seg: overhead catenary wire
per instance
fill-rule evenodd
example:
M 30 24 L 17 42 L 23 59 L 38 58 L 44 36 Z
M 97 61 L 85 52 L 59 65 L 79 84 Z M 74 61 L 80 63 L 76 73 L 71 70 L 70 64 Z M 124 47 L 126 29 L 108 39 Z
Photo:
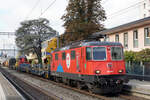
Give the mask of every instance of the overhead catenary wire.
M 25 20 L 27 20 L 34 10 L 37 6 L 40 1 L 41 0 L 37 0 L 37 1 L 33 7 L 30 11 L 25 18 Z
M 25 17 L 25 20 L 27 20 L 37 6 L 40 1 L 40 0 L 37 0 L 37 2 L 35 4 L 32 9 L 30 10 L 30 12 L 27 14 L 27 16 Z M 14 29 L 16 30 L 17 22 L 14 24 Z M 22 19 L 21 15 L 18 19 L 18 20 L 21 20 Z M 24 19 L 24 18 L 23 18 Z
M 57 1 L 55 0 L 54 0 L 45 10 L 41 13 L 39 17 L 41 17 L 52 5 Z
M 112 18 L 112 16 L 120 15 L 122 12 L 125 12 L 132 8 L 134 8 L 140 5 L 141 5 L 142 2 L 144 2 L 144 0 L 140 2 L 139 2 L 128 7 L 120 10 L 111 14 L 107 15 L 107 17 Z

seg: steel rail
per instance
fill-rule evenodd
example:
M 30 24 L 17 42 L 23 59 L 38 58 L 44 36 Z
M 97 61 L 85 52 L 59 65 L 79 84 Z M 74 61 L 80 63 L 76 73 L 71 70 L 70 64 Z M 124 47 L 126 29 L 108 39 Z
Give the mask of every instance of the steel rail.
M 6 71 L 4 69 L 0 68 L 0 72 L 14 85 L 19 92 L 23 95 L 26 100 L 59 100 L 61 99 L 57 97 L 38 87 L 36 86 L 34 86 L 34 85 L 22 80 Z

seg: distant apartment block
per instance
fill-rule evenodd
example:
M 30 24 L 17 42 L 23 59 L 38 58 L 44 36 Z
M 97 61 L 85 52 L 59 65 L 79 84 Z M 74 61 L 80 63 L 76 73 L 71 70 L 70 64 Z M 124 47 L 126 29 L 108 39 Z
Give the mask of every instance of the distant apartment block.
M 105 30 L 101 32 L 97 33 L 94 34 L 99 35 L 97 34 L 101 35 L 105 35 L 105 38 L 102 38 L 101 41 L 119 42 L 124 46 L 125 50 L 132 51 L 139 51 L 146 48 L 150 48 L 150 17 L 148 17 L 135 21 L 125 24 L 121 25 L 120 26 Z

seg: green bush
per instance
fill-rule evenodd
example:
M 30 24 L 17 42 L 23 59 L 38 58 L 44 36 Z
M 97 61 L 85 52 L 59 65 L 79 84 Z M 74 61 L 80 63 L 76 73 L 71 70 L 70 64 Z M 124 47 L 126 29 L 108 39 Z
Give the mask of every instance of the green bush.
M 150 61 L 150 49 L 143 49 L 142 51 L 138 52 L 136 57 L 137 61 L 141 61 L 146 62 Z
M 137 52 L 129 51 L 125 51 L 124 53 L 125 61 L 129 62 L 127 61 L 129 61 L 133 62 L 132 61 L 140 62 L 138 61 L 149 62 L 150 60 L 150 49 L 144 49 L 141 51 Z
M 124 54 L 125 61 L 128 61 L 126 62 L 131 61 L 135 61 L 136 55 L 136 53 L 132 51 L 125 51 Z

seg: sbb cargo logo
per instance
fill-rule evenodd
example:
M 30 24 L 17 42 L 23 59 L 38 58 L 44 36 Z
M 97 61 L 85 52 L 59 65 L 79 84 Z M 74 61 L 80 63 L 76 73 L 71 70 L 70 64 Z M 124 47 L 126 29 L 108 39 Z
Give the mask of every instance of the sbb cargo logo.
M 67 67 L 69 70 L 70 66 L 70 55 L 71 54 L 67 53 L 66 60 Z

